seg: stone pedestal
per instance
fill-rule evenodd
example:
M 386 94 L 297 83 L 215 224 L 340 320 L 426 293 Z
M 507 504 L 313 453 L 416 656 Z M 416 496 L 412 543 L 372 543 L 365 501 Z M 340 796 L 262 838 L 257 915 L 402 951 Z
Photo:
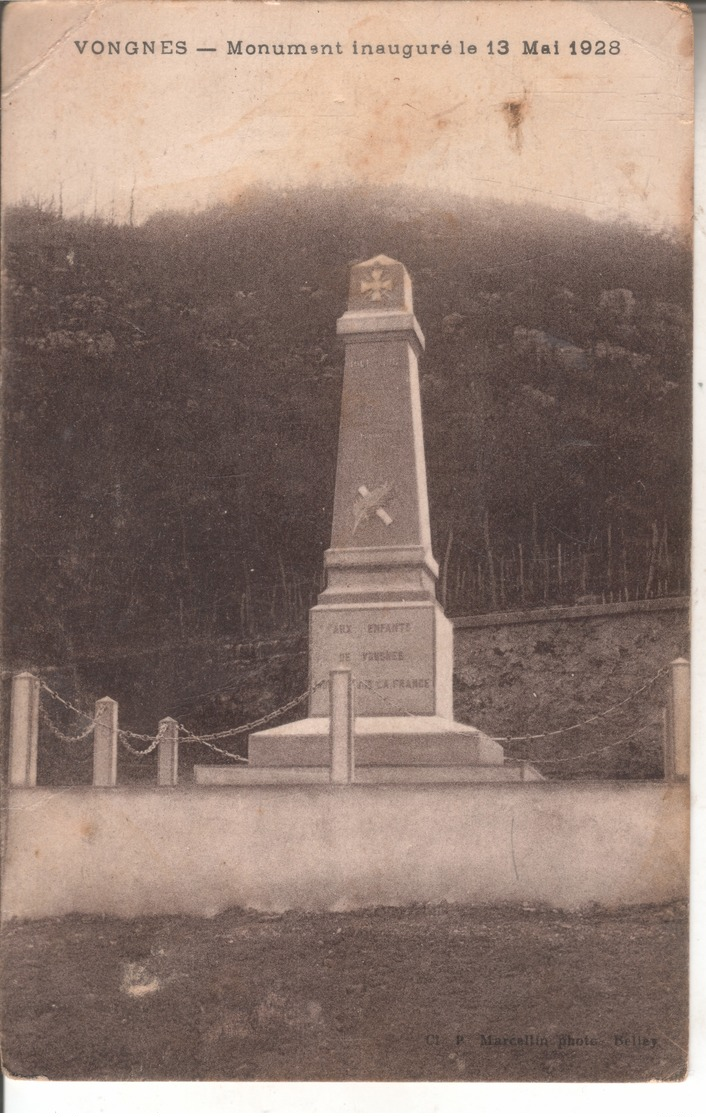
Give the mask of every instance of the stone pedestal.
M 382 255 L 352 268 L 347 311 L 338 322 L 338 332 L 346 348 L 331 547 L 325 554 L 326 587 L 310 614 L 310 699 L 307 719 L 250 735 L 248 783 L 260 776 L 275 783 L 309 773 L 311 779 L 323 779 L 330 755 L 330 672 L 342 667 L 350 670 L 353 679 L 355 779 L 361 782 L 472 781 L 522 778 L 517 768 L 505 768 L 502 747 L 477 729 L 453 721 L 453 631 L 435 596 L 438 567 L 432 555 L 417 361 L 425 342 L 413 312 L 411 282 L 403 265 Z
M 309 705 L 310 716 L 328 716 L 328 696 L 324 688 L 316 685 L 336 666 L 347 666 L 352 672 L 357 715 L 370 716 L 438 716 L 448 718 L 453 716 L 452 676 L 453 666 L 453 633 L 451 625 L 436 602 L 426 601 L 407 604 L 403 602 L 367 605 L 318 605 L 310 612 L 310 681 L 312 688 Z

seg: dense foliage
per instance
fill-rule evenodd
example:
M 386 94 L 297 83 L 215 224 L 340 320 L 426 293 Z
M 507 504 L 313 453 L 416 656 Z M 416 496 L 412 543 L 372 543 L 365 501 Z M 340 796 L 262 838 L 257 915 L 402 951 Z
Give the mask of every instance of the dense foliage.
M 369 192 L 336 189 L 326 192 L 253 192 L 236 203 L 197 214 L 159 214 L 138 227 L 64 218 L 31 205 L 6 214 L 5 571 L 7 658 L 10 666 L 72 663 L 126 648 L 226 635 L 251 637 L 299 625 L 320 584 L 322 554 L 329 540 L 342 368 L 334 323 L 345 308 L 349 264 L 381 252 L 403 261 L 413 277 L 415 309 L 427 339 L 422 388 L 435 553 L 442 562 L 442 594 L 451 613 L 575 599 L 579 593 L 640 596 L 683 591 L 689 502 L 690 262 L 688 247 L 625 224 L 601 224 L 574 215 L 396 190 Z

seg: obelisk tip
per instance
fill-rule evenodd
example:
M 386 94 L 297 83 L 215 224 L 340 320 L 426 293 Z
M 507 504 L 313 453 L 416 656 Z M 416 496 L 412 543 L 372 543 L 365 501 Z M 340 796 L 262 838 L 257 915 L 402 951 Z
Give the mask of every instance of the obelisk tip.
M 403 264 L 383 254 L 351 267 L 348 306 L 349 311 L 399 311 L 413 313 L 411 280 Z

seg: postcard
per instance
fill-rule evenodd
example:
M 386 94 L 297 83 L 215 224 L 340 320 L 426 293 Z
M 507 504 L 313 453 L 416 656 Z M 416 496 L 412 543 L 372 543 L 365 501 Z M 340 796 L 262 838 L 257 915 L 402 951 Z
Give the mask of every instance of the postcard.
M 324 1083 L 678 1082 L 688 1075 L 693 82 L 693 24 L 688 6 L 659 0 L 349 0 L 15 1 L 3 10 L 4 601 L 3 1068 L 11 1078 L 109 1082 Z

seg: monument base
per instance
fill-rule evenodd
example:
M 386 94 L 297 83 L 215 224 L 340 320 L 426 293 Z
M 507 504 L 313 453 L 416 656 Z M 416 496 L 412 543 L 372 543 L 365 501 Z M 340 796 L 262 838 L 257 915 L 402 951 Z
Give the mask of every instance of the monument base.
M 544 777 L 535 769 L 525 763 L 511 764 L 506 763 L 498 765 L 436 766 L 431 765 L 371 766 L 355 768 L 352 784 L 374 784 L 378 785 L 507 783 L 543 781 Z M 290 785 L 331 784 L 331 772 L 329 767 L 289 767 L 285 766 L 257 767 L 230 765 L 194 765 L 194 782 L 199 785 L 220 786 Z
M 354 719 L 354 762 L 351 782 L 355 784 L 453 784 L 540 781 L 545 777 L 525 762 L 505 761 L 503 749 L 498 743 L 477 729 L 439 716 L 404 716 L 370 717 L 361 716 Z M 310 717 L 305 719 L 253 734 L 249 737 L 249 762 L 247 766 L 230 765 L 194 766 L 195 783 L 205 785 L 263 785 L 329 784 L 334 779 L 329 717 Z
M 355 718 L 355 767 L 427 765 L 440 766 L 503 765 L 504 752 L 499 744 L 475 728 L 436 716 L 406 716 L 362 717 Z M 329 717 L 313 717 L 252 734 L 249 739 L 249 767 L 307 767 L 328 766 L 330 758 Z

